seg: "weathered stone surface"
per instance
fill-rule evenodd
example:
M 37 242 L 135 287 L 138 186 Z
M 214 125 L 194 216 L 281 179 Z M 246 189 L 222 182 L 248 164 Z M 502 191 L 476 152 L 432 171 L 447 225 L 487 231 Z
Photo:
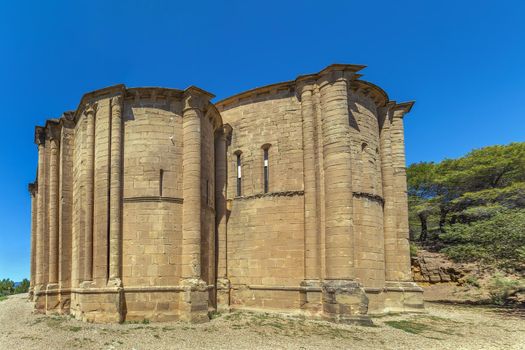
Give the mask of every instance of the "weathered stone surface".
M 294 311 L 339 322 L 368 322 L 367 314 L 422 308 L 421 290 L 411 282 L 409 253 L 403 118 L 413 103 L 396 104 L 378 87 L 360 79 L 358 65 L 331 65 L 319 73 L 241 93 L 213 104 L 211 94 L 194 86 L 183 90 L 156 88 L 127 88 L 121 84 L 84 95 L 77 110 L 46 122 L 44 127 L 36 127 L 35 140 L 38 146 L 38 172 L 36 181 L 29 186 L 32 200 L 31 296 L 38 312 L 68 313 L 89 322 L 119 322 L 130 320 L 160 321 L 178 319 L 199 323 L 208 320 L 208 311 L 241 309 Z
M 460 264 L 455 264 L 450 260 L 445 258 L 442 254 L 429 252 L 422 250 L 418 252 L 417 256 L 412 258 L 412 270 L 414 281 L 419 282 L 437 283 L 446 282 L 457 282 L 471 271 L 471 266 Z

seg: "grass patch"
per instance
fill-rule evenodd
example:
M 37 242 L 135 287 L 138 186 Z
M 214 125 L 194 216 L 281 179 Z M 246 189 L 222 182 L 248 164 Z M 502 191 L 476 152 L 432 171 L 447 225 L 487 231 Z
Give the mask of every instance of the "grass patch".
M 20 337 L 20 339 L 27 340 L 38 340 L 42 339 L 40 337 L 32 336 L 24 336 Z
M 401 320 L 399 321 L 384 321 L 386 322 L 384 323 L 393 328 L 399 329 L 412 334 L 419 334 L 427 330 L 429 330 L 429 326 L 423 323 L 413 321 L 405 320 Z
M 237 311 L 232 311 L 234 312 L 231 312 L 225 316 L 223 317 L 227 320 L 233 321 L 240 320 L 242 318 L 243 314 L 241 312 Z
M 437 316 L 431 315 L 424 315 L 423 317 L 433 321 L 442 322 L 457 322 L 455 321 L 449 320 L 449 319 Z
M 6 296 L 0 296 L 0 302 L 8 299 L 8 297 Z
M 77 332 L 81 330 L 83 328 L 79 326 L 71 326 L 70 328 L 69 326 L 69 331 L 73 332 Z
M 221 317 L 221 313 L 217 311 L 210 311 L 212 312 L 208 312 L 208 316 L 210 320 L 214 320 L 213 319 Z

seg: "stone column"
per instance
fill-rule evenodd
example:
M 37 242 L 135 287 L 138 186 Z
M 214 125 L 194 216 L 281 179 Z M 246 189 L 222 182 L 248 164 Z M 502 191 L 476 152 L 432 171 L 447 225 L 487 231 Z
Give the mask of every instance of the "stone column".
M 59 263 L 59 251 L 58 247 L 59 241 L 59 212 L 58 208 L 59 204 L 59 148 L 60 126 L 53 123 L 48 123 L 46 131 L 46 135 L 49 142 L 49 163 L 48 172 L 49 178 L 47 182 L 49 187 L 48 192 L 47 220 L 49 240 L 48 251 L 48 283 L 46 289 L 46 313 L 54 313 L 59 311 L 58 279 Z
M 382 171 L 383 193 L 384 202 L 383 217 L 384 240 L 385 280 L 388 281 L 395 280 L 396 276 L 394 267 L 396 258 L 397 250 L 396 225 L 394 184 L 394 168 L 392 163 L 391 132 L 391 123 L 393 111 L 392 109 L 395 103 L 391 102 L 385 107 L 380 112 L 382 116 L 381 121 L 382 123 L 380 133 L 381 170 Z
M 73 181 L 72 177 L 73 167 L 73 142 L 74 114 L 71 112 L 66 112 L 61 116 L 60 121 L 61 126 L 59 135 L 60 137 L 59 167 L 58 212 L 58 238 L 58 273 L 59 295 L 59 312 L 63 314 L 68 314 L 71 303 L 70 293 L 71 283 L 72 261 L 72 222 L 73 210 L 72 206 L 73 198 L 72 193 Z
M 45 196 L 46 188 L 45 169 L 46 165 L 45 158 L 45 129 L 41 127 L 36 127 L 35 132 L 35 142 L 38 146 L 38 159 L 37 182 L 37 209 L 36 240 L 35 246 L 36 250 L 35 257 L 35 281 L 34 294 L 35 308 L 37 312 L 45 312 L 45 287 L 46 281 L 45 276 L 48 272 L 44 270 L 44 257 L 45 249 L 44 245 L 45 239 Z
M 110 157 L 111 161 L 110 170 L 110 229 L 109 233 L 110 237 L 109 243 L 110 247 L 109 268 L 109 283 L 114 286 L 121 286 L 121 252 L 122 230 L 122 216 L 121 218 L 122 195 L 121 175 L 122 163 L 122 95 L 112 97 L 111 104 L 111 150 Z
M 321 305 L 320 293 L 311 289 L 318 290 L 320 286 L 321 271 L 320 252 L 320 235 L 318 222 L 320 218 L 317 199 L 316 155 L 317 149 L 315 148 L 316 132 L 316 112 L 313 97 L 315 85 L 315 80 L 311 77 L 301 78 L 296 81 L 296 90 L 301 102 L 303 154 L 304 209 L 304 279 L 301 284 L 305 291 L 302 295 L 302 306 L 311 312 L 320 311 Z
M 201 279 L 201 212 L 202 206 L 201 183 L 201 161 L 202 157 L 201 136 L 201 122 L 204 115 L 204 110 L 210 98 L 208 94 L 197 88 L 191 87 L 184 92 L 183 121 L 183 201 L 182 226 L 181 283 L 186 291 L 182 293 L 181 314 L 181 319 L 196 322 L 207 320 L 208 296 L 206 283 Z
M 48 283 L 55 286 L 58 282 L 58 210 L 59 200 L 58 196 L 59 176 L 59 141 L 57 133 L 60 132 L 50 125 L 50 132 L 49 183 L 49 197 L 48 216 L 49 238 L 49 278 Z
M 367 321 L 359 315 L 367 314 L 368 300 L 361 286 L 355 281 L 354 260 L 354 241 L 352 215 L 353 211 L 353 206 L 351 156 L 351 146 L 348 101 L 348 80 L 352 78 L 352 73 L 336 69 L 329 69 L 322 72 L 318 82 L 321 96 L 321 101 L 323 141 L 323 157 L 325 184 L 325 226 L 326 276 L 323 286 L 323 308 L 325 316 L 337 322 Z
M 347 83 L 341 72 L 333 71 L 326 74 L 320 82 L 321 105 L 323 116 L 323 151 L 325 182 L 326 220 L 325 224 L 326 230 L 326 280 L 351 280 L 355 277 L 354 270 L 354 265 L 352 221 L 352 197 L 350 140 L 348 108 Z
M 85 193 L 85 197 L 86 215 L 84 233 L 84 247 L 85 251 L 84 262 L 84 281 L 92 281 L 93 277 L 93 218 L 94 196 L 94 158 L 95 134 L 96 104 L 89 104 L 85 106 L 84 114 L 87 119 L 85 152 L 86 156 L 85 163 L 86 174 Z
M 218 254 L 217 263 L 217 308 L 220 310 L 229 310 L 230 300 L 229 302 L 230 283 L 227 273 L 227 205 L 226 201 L 227 193 L 227 140 L 231 132 L 231 127 L 228 125 L 220 128 L 216 133 L 215 144 L 215 180 L 216 230 L 217 240 L 218 244 L 216 250 Z
M 393 166 L 396 226 L 397 251 L 398 257 L 397 264 L 397 275 L 394 276 L 396 281 L 412 281 L 409 248 L 408 202 L 407 193 L 406 170 L 404 135 L 403 116 L 410 111 L 413 103 L 404 103 L 398 105 L 394 108 L 391 129 L 392 166 Z
M 319 215 L 318 222 L 317 221 L 318 226 L 320 250 L 320 277 L 322 281 L 325 277 L 326 272 L 325 235 L 325 202 L 325 183 L 324 172 L 323 149 L 322 145 L 323 143 L 322 116 L 319 87 L 317 84 L 313 91 L 313 100 L 315 112 L 316 126 L 315 144 L 316 156 L 316 176 L 317 180 L 316 197 L 317 207 Z
M 409 242 L 408 211 L 404 138 L 403 116 L 410 111 L 413 102 L 397 104 L 391 103 L 388 108 L 381 133 L 382 162 L 387 163 L 382 166 L 385 206 L 384 216 L 385 228 L 385 286 L 386 296 L 384 302 L 386 312 L 419 311 L 423 308 L 422 289 L 412 281 L 410 261 Z
M 29 300 L 33 301 L 36 273 L 35 265 L 36 263 L 36 256 L 35 258 L 36 250 L 36 240 L 37 218 L 37 208 L 36 187 L 36 183 L 31 183 L 27 186 L 31 197 L 31 242 L 30 265 L 30 279 Z
M 193 96 L 189 96 L 183 114 L 183 195 L 184 201 L 183 205 L 182 226 L 182 277 L 185 279 L 199 279 L 201 272 L 200 252 L 201 238 L 201 119 L 203 114 L 201 110 L 197 107 Z

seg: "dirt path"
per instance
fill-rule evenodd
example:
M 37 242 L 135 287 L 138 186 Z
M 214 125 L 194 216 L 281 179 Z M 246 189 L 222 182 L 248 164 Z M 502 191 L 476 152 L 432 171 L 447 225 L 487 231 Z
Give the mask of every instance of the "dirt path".
M 392 315 L 374 318 L 375 327 L 347 325 L 335 325 L 327 322 L 303 320 L 299 318 L 274 315 L 236 312 L 219 316 L 207 324 L 194 325 L 177 322 L 154 324 L 116 324 L 112 325 L 86 324 L 68 317 L 32 315 L 32 304 L 26 301 L 27 295 L 17 295 L 0 302 L 0 349 L 105 349 L 253 349 L 451 349 L 455 350 L 470 349 L 525 349 L 525 317 L 499 309 L 431 304 L 427 303 L 427 313 L 415 315 Z

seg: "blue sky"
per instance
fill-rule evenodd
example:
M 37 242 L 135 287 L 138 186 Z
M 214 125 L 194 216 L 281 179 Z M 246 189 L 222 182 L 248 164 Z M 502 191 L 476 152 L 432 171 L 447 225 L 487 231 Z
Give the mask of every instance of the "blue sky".
M 68 110 L 74 109 L 85 92 L 119 83 L 129 86 L 160 86 L 178 88 L 196 85 L 217 95 L 217 100 L 253 87 L 293 79 L 298 75 L 315 72 L 332 63 L 365 64 L 364 78 L 384 88 L 392 99 L 398 101 L 417 100 L 416 105 L 405 120 L 408 163 L 461 156 L 473 148 L 525 140 L 525 2 L 519 1 L 282 1 L 113 1 L 85 1 L 3 1 L 0 13 L 0 96 L 3 130 L 0 140 L 0 182 L 2 189 L 0 200 L 0 278 L 19 280 L 29 275 L 30 199 L 26 185 L 35 178 L 37 154 L 33 139 L 33 127 Z

